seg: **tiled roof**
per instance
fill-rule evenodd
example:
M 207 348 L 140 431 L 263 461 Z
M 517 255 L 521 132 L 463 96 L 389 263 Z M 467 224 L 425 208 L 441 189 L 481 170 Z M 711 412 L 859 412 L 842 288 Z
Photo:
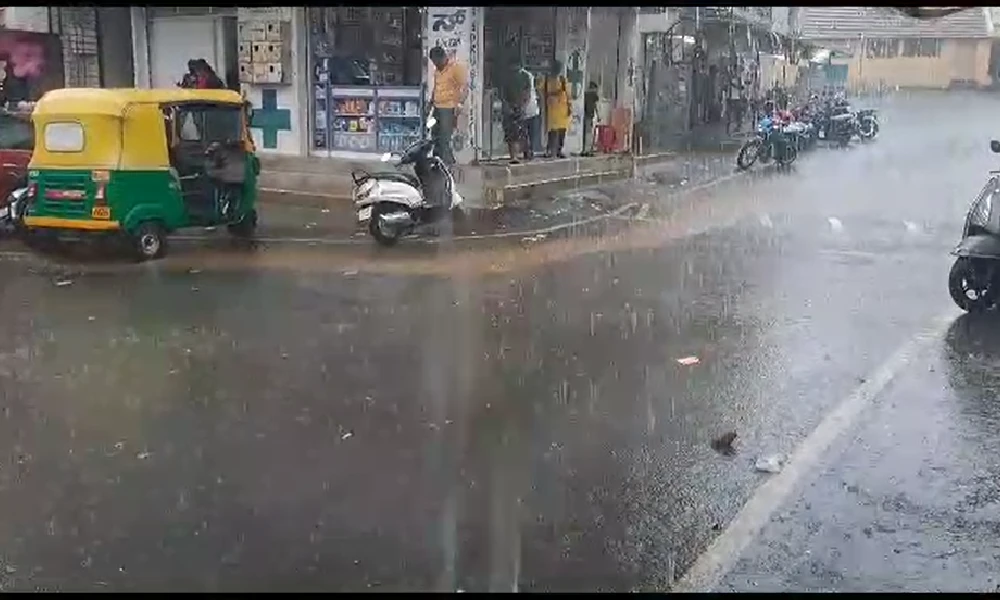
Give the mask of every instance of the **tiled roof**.
M 914 19 L 888 7 L 802 7 L 800 16 L 801 34 L 804 39 L 836 39 L 865 37 L 872 38 L 934 37 L 943 38 L 986 38 L 991 36 L 986 11 L 983 7 L 974 7 L 943 17 L 925 20 Z

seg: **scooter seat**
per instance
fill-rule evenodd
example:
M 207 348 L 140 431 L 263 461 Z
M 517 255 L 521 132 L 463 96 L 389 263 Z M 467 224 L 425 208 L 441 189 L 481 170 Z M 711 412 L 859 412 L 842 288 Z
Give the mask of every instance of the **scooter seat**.
M 371 176 L 374 179 L 388 181 L 393 181 L 406 184 L 418 189 L 420 189 L 420 183 L 417 177 L 411 174 L 403 172 L 396 171 L 394 172 L 390 172 L 372 173 Z

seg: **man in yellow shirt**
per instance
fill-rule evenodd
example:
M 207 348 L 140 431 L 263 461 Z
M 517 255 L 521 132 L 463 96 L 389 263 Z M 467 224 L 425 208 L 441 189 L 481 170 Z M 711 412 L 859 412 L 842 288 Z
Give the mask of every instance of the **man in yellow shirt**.
M 453 165 L 455 161 L 452 146 L 452 139 L 455 127 L 457 114 L 462 110 L 468 95 L 468 77 L 466 69 L 453 58 L 449 57 L 443 48 L 436 46 L 429 51 L 429 57 L 435 68 L 433 87 L 431 101 L 434 116 L 437 122 L 433 135 L 436 143 L 438 156 L 448 165 Z

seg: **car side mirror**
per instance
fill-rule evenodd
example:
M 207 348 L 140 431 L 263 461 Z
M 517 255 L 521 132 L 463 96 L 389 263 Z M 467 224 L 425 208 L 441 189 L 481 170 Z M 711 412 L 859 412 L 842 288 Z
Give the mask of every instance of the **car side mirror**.
M 993 139 L 995 140 L 991 140 L 990 145 L 992 152 L 996 153 L 1000 153 L 1000 140 L 999 140 Z

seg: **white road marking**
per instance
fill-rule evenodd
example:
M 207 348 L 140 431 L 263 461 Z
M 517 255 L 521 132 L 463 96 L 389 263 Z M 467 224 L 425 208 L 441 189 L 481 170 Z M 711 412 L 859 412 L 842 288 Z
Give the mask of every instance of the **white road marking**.
M 839 232 L 843 231 L 843 224 L 840 220 L 835 217 L 829 217 L 828 221 L 831 228 L 834 232 Z
M 699 557 L 679 581 L 670 589 L 674 592 L 712 592 L 771 518 L 771 514 L 784 503 L 797 489 L 797 485 L 806 475 L 810 474 L 837 437 L 850 428 L 859 415 L 890 382 L 930 343 L 941 338 L 958 313 L 955 308 L 933 320 L 930 325 L 901 346 L 890 358 L 876 369 L 858 388 L 835 407 L 798 447 L 790 457 L 782 472 L 772 476 L 757 488 L 754 494 L 728 526 Z

